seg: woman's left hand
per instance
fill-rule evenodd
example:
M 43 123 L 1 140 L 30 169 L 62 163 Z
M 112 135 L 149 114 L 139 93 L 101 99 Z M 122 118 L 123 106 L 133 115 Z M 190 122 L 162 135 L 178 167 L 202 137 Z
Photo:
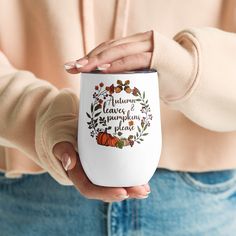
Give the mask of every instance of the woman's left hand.
M 152 38 L 153 34 L 153 31 L 148 31 L 146 32 L 137 34 L 115 40 L 111 40 L 100 44 L 86 55 L 86 56 L 75 61 L 69 62 L 65 64 L 65 69 L 70 73 L 89 72 L 96 69 L 101 70 L 105 73 L 119 72 L 123 71 L 127 71 L 140 69 L 149 68 L 151 60 L 153 48 L 153 42 Z

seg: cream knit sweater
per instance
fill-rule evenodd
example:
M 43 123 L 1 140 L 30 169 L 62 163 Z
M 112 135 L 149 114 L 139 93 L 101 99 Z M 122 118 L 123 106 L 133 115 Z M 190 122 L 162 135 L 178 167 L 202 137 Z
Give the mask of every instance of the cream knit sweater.
M 79 88 L 78 75 L 68 75 L 63 68 L 63 64 L 67 61 L 80 58 L 100 43 L 107 40 L 149 30 L 154 30 L 154 51 L 150 67 L 158 70 L 160 87 L 163 142 L 161 158 L 159 166 L 174 170 L 200 171 L 236 168 L 236 32 L 236 5 L 234 0 L 147 0 L 48 0 L 40 1 L 24 0 L 0 0 L 0 113 L 0 168 L 10 177 L 17 177 L 24 173 L 33 173 L 37 174 L 47 171 L 61 184 L 70 185 L 71 183 L 60 164 L 52 153 L 53 146 L 59 141 L 69 141 L 76 147 L 76 142 Z

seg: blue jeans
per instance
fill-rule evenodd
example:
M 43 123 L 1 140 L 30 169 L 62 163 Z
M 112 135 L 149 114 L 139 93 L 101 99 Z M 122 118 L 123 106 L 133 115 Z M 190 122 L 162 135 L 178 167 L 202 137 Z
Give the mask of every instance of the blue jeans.
M 133 199 L 129 199 L 122 202 L 109 204 L 96 200 L 88 200 L 71 186 L 62 186 L 55 182 L 48 174 L 34 175 L 26 175 L 19 179 L 6 179 L 2 173 L 0 176 L 0 236 L 67 236 L 65 235 L 75 236 L 79 235 L 84 236 L 194 236 L 232 236 L 236 235 L 236 170 L 223 171 L 200 173 L 174 172 L 163 169 L 158 169 L 150 182 L 152 192 L 148 198 L 143 200 Z

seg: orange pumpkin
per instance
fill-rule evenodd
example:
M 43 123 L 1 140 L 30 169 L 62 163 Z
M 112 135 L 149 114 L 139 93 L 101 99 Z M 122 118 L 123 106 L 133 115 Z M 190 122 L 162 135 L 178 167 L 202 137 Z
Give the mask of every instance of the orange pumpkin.
M 108 133 L 104 132 L 99 132 L 96 139 L 97 139 L 97 143 L 100 145 L 115 147 L 116 145 L 116 143 L 120 140 L 116 137 L 115 137 Z
M 114 147 L 116 146 L 116 144 L 119 140 L 119 138 L 112 136 L 112 138 L 110 138 L 108 142 L 109 144 L 109 146 Z
M 97 143 L 101 145 L 108 146 L 109 146 L 108 141 L 111 135 L 105 132 L 99 132 L 97 136 Z

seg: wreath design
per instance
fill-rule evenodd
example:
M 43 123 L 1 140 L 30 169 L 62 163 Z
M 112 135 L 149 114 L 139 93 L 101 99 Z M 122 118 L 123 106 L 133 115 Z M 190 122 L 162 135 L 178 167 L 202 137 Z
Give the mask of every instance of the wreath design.
M 153 118 L 150 107 L 148 103 L 148 99 L 145 98 L 145 92 L 141 93 L 139 89 L 135 87 L 131 88 L 129 79 L 123 83 L 121 80 L 117 80 L 115 86 L 114 84 L 105 87 L 102 82 L 95 86 L 95 91 L 93 94 L 93 102 L 91 103 L 90 112 L 85 112 L 89 120 L 87 123 L 90 130 L 90 137 L 96 137 L 97 144 L 107 146 L 121 148 L 128 146 L 132 147 L 135 143 L 139 144 L 144 141 L 144 137 L 148 135 L 147 131 L 150 126 L 150 122 Z M 112 127 L 108 125 L 105 117 L 101 117 L 102 111 L 103 106 L 105 101 L 110 103 L 113 98 L 114 94 L 124 92 L 133 95 L 136 101 L 140 103 L 141 107 L 140 111 L 142 115 L 141 120 L 136 127 L 136 132 L 125 137 L 125 136 L 121 131 L 110 134 Z M 137 121 L 129 120 L 128 122 L 128 126 L 134 126 Z

